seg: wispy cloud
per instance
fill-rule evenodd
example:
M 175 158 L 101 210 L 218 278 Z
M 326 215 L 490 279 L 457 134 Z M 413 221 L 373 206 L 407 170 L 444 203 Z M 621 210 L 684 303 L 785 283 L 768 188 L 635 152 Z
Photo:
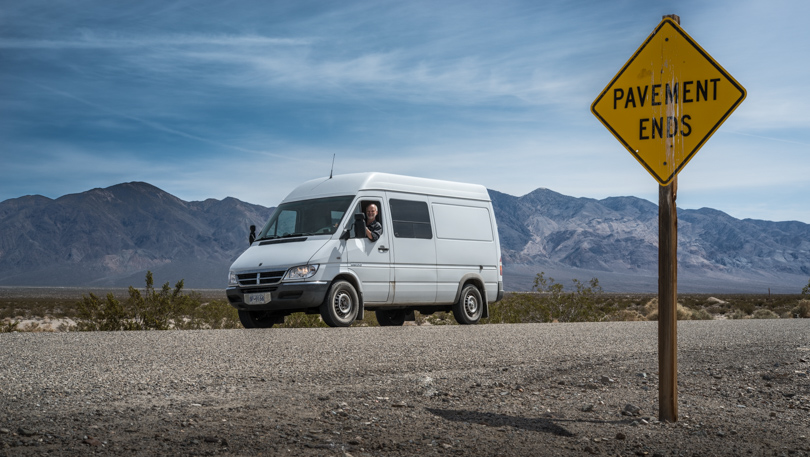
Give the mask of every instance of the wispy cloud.
M 275 38 L 253 35 L 205 35 L 201 34 L 152 36 L 134 36 L 130 37 L 109 35 L 100 35 L 88 30 L 83 30 L 80 37 L 72 39 L 41 39 L 19 38 L 0 38 L 0 49 L 138 49 L 160 47 L 189 48 L 214 46 L 219 47 L 289 46 L 305 46 L 311 44 L 310 39 Z

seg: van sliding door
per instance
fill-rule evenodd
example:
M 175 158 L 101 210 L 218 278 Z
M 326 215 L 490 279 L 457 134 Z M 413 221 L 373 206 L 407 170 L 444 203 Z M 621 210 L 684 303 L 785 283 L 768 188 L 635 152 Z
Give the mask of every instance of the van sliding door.
M 394 302 L 399 304 L 422 303 L 434 303 L 436 299 L 437 285 L 436 250 L 427 197 L 424 196 L 387 192 L 393 231 L 392 238 L 392 259 L 394 266 Z

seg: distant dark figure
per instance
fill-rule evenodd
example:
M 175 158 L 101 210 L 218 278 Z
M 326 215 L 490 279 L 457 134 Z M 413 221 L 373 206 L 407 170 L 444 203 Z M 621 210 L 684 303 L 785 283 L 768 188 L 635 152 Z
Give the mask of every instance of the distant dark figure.
M 256 226 L 254 225 L 250 225 L 249 243 L 252 245 L 256 238 L 256 232 L 255 234 Z

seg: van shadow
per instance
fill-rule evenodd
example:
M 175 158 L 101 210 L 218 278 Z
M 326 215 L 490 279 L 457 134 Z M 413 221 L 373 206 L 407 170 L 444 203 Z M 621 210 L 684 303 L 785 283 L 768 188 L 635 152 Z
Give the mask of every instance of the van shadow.
M 576 434 L 557 424 L 556 422 L 587 422 L 610 423 L 612 421 L 579 420 L 544 418 L 528 418 L 492 413 L 464 410 L 450 410 L 431 408 L 425 408 L 431 413 L 444 419 L 452 421 L 474 423 L 491 427 L 498 427 L 509 426 L 530 431 L 548 433 L 558 436 L 567 437 L 574 437 Z M 620 420 L 614 423 L 623 423 L 630 422 Z

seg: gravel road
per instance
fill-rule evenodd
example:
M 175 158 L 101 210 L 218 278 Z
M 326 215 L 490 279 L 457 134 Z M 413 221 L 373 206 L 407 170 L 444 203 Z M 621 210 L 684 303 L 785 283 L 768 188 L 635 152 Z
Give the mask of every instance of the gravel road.
M 334 455 L 338 456 L 475 455 L 485 456 L 584 455 L 810 455 L 810 319 L 777 319 L 769 320 L 693 321 L 679 323 L 679 422 L 657 422 L 657 323 L 651 322 L 445 326 L 90 333 L 0 333 L 0 455 Z

